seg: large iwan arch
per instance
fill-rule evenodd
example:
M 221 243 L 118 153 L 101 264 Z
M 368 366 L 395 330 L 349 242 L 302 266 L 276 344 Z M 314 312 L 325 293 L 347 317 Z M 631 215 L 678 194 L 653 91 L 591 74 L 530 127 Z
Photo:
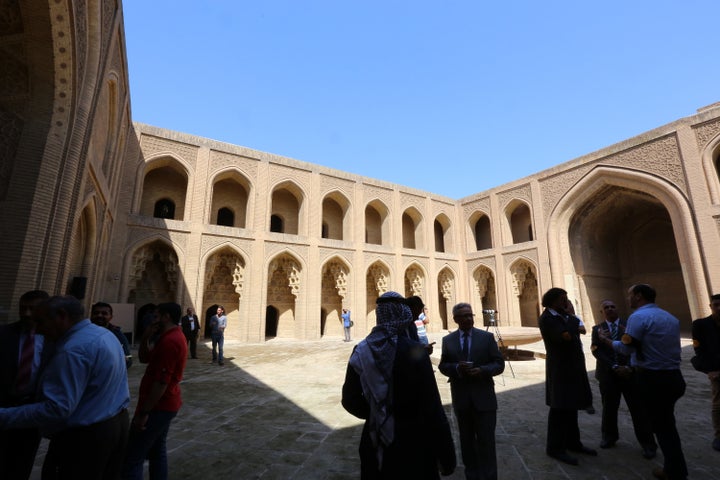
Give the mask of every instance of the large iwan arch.
M 602 298 L 612 298 L 624 310 L 626 289 L 634 283 L 651 283 L 658 292 L 658 302 L 681 320 L 682 329 L 687 330 L 694 315 L 693 306 L 698 302 L 690 301 L 690 292 L 703 290 L 703 272 L 697 266 L 702 264 L 691 212 L 685 196 L 674 186 L 656 177 L 643 172 L 599 166 L 581 179 L 558 203 L 552 214 L 548 230 L 548 242 L 552 272 L 573 272 L 563 277 L 572 280 L 570 296 L 580 299 L 583 315 L 594 315 Z

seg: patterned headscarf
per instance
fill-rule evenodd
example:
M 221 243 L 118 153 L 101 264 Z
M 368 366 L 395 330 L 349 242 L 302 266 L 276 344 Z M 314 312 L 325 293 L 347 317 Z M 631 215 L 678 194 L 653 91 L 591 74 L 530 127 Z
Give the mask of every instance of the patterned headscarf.
M 377 298 L 376 316 L 377 324 L 366 338 L 357 345 L 350 359 L 350 364 L 360 377 L 363 392 L 370 406 L 370 415 L 368 419 L 369 432 L 372 443 L 377 450 L 378 463 L 381 468 L 384 448 L 394 441 L 393 380 L 393 369 L 399 335 L 409 335 L 408 327 L 413 324 L 412 314 L 403 297 L 396 292 L 390 291 Z

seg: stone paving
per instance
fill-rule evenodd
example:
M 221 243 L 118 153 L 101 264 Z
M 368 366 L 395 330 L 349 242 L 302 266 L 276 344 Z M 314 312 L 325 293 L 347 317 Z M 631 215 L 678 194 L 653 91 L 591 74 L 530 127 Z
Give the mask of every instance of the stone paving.
M 314 342 L 275 339 L 262 344 L 226 344 L 227 362 L 221 367 L 210 363 L 209 343 L 198 347 L 200 359 L 189 360 L 183 385 L 184 406 L 171 426 L 168 443 L 171 479 L 213 480 L 276 479 L 359 479 L 358 445 L 362 422 L 344 411 L 340 403 L 341 389 L 347 361 L 354 343 L 345 343 L 339 338 L 325 338 Z M 620 412 L 620 440 L 614 449 L 600 450 L 597 457 L 580 456 L 580 466 L 568 466 L 547 457 L 544 452 L 547 409 L 544 403 L 544 360 L 511 361 L 503 375 L 495 378 L 499 404 L 497 434 L 499 477 L 505 480 L 605 479 L 609 480 L 652 479 L 651 470 L 661 464 L 662 454 L 652 461 L 642 458 L 633 434 L 629 415 L 623 402 Z M 688 386 L 686 394 L 678 403 L 676 413 L 691 480 L 720 479 L 720 453 L 711 449 L 710 402 L 709 383 L 704 375 L 693 370 L 689 363 L 692 352 L 689 340 L 683 340 L 683 370 Z M 590 371 L 597 413 L 593 415 L 581 411 L 579 415 L 583 442 L 588 446 L 598 448 L 600 433 L 600 396 Z M 459 456 L 459 446 L 449 387 L 444 376 L 436 371 L 440 392 L 452 425 Z M 130 370 L 130 387 L 134 402 L 144 367 L 137 363 Z M 447 479 L 458 480 L 465 478 L 459 458 L 458 469 Z M 34 474 L 38 479 L 45 447 L 43 442 Z M 543 355 L 542 342 L 522 347 Z M 437 347 L 432 360 L 437 365 L 441 351 Z M 594 359 L 588 354 L 588 368 L 594 368 Z M 441 334 L 432 337 L 440 344 Z M 589 353 L 588 338 L 584 350 Z

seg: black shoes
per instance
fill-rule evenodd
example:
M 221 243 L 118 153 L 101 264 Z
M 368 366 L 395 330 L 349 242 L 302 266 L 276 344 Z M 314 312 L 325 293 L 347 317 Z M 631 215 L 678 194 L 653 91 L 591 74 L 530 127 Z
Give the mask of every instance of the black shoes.
M 596 450 L 584 446 L 580 446 L 578 447 L 572 448 L 568 448 L 569 451 L 576 453 L 580 453 L 592 456 L 597 456 L 598 454 Z
M 657 447 L 655 446 L 643 446 L 642 452 L 642 456 L 646 459 L 651 459 L 655 458 L 656 454 Z
M 600 443 L 600 448 L 605 449 L 611 448 L 614 447 L 616 442 L 614 441 L 603 439 Z
M 576 466 L 579 464 L 578 459 L 564 452 L 559 453 L 548 453 L 548 456 L 557 460 L 563 462 L 567 464 Z

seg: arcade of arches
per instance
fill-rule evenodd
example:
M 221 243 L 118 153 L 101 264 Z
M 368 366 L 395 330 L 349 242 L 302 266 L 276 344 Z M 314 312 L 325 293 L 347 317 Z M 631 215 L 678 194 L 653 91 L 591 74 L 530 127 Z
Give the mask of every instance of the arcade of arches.
M 9 85 L 0 94 L 0 149 L 8 159 L 0 169 L 0 217 L 5 233 L 0 259 L 6 270 L 0 280 L 0 323 L 15 319 L 19 294 L 33 288 L 79 295 L 87 305 L 97 300 L 130 304 L 139 318 L 150 303 L 174 301 L 204 313 L 222 303 L 229 315 L 228 338 L 253 343 L 276 337 L 310 339 L 341 337 L 340 312 L 344 307 L 352 311 L 354 339 L 367 334 L 374 324 L 375 298 L 389 290 L 422 297 L 429 308 L 431 333 L 453 329 L 452 305 L 469 301 L 477 314 L 484 309 L 497 310 L 499 326 L 536 326 L 542 292 L 555 285 L 567 289 L 585 323 L 597 322 L 601 299 L 614 298 L 626 316 L 625 289 L 634 282 L 649 282 L 658 289 L 658 302 L 680 319 L 686 332 L 692 319 L 709 314 L 707 297 L 720 288 L 720 104 L 706 106 L 690 116 L 545 171 L 458 200 L 447 197 L 183 133 L 132 122 L 121 5 L 110 0 L 89 3 L 28 1 L 3 3 L 0 15 L 10 22 L 5 39 Z

